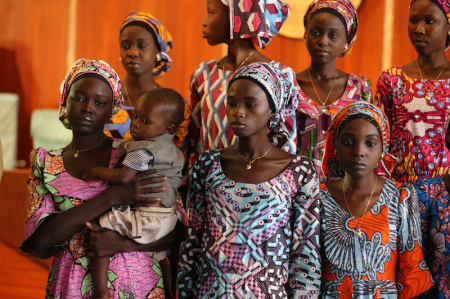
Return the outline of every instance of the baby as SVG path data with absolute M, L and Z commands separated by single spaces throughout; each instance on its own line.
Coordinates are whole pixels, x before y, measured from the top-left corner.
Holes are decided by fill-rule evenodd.
M 178 126 L 184 119 L 184 100 L 174 89 L 160 88 L 144 94 L 137 102 L 130 130 L 133 140 L 123 141 L 120 146 L 126 154 L 120 169 L 111 169 L 100 167 L 87 169 L 83 175 L 83 180 L 103 179 L 115 184 L 124 184 L 130 181 L 138 172 L 152 169 L 161 171 L 154 175 L 168 177 L 167 181 L 160 183 L 168 189 L 164 192 L 151 195 L 162 198 L 160 202 L 148 207 L 132 207 L 128 206 L 116 208 L 102 216 L 99 221 L 103 228 L 111 229 L 129 237 L 141 244 L 147 244 L 162 238 L 173 230 L 178 220 L 175 209 L 178 190 L 183 180 L 182 170 L 184 165 L 183 153 L 179 150 L 173 142 L 173 138 Z M 93 281 L 96 298 L 109 298 L 107 287 L 107 274 L 110 258 L 96 258 L 91 260 Z M 159 261 L 165 258 L 165 252 L 152 253 L 153 258 Z

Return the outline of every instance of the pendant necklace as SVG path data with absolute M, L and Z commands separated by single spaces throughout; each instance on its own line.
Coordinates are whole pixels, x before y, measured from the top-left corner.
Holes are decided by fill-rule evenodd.
M 245 157 L 240 154 L 238 150 L 238 146 L 236 144 L 236 152 L 238 156 L 244 159 L 247 163 L 246 169 L 249 170 L 251 169 L 253 163 L 257 160 L 265 156 L 270 150 L 272 146 L 273 145 L 269 145 L 269 147 L 264 154 L 255 158 L 250 161 L 248 161 Z
M 362 233 L 361 232 L 360 228 L 363 221 L 364 217 L 365 214 L 372 197 L 376 186 L 378 177 L 376 177 L 376 180 L 369 198 L 368 200 L 362 216 L 358 226 L 356 230 L 354 232 L 355 236 L 360 237 Z M 342 180 L 342 186 L 344 199 L 348 210 L 353 218 L 355 218 L 352 214 L 352 213 L 347 202 L 345 192 L 347 189 L 344 182 L 344 177 Z
M 229 81 L 225 79 L 225 64 L 226 66 L 228 56 L 227 56 L 224 62 L 222 69 L 224 73 L 224 78 L 220 88 L 221 93 L 222 92 L 226 90 L 227 81 Z M 246 61 L 250 58 L 255 51 L 254 49 L 243 61 L 238 67 L 232 74 L 243 66 Z
M 443 71 L 447 65 L 448 61 L 448 59 L 446 62 L 439 73 L 437 77 L 433 82 L 430 89 L 425 89 L 425 83 L 423 83 L 423 89 L 425 93 L 425 98 L 428 102 L 431 98 L 431 97 L 429 94 L 430 92 L 434 90 L 434 83 L 439 80 L 440 77 Z M 416 58 L 416 64 L 418 68 L 419 72 L 422 82 L 424 81 L 420 67 Z
M 332 83 L 332 85 L 325 100 L 326 101 L 322 101 L 317 92 L 310 73 L 310 69 L 308 66 L 308 75 L 314 91 L 316 95 L 317 99 L 318 99 L 322 106 L 322 111 L 321 109 L 322 114 L 325 114 L 330 115 L 330 113 L 329 109 L 326 104 L 333 89 L 337 76 L 337 69 L 336 71 L 334 79 Z
M 103 143 L 106 140 L 107 136 L 105 135 L 103 139 L 97 144 L 93 146 L 86 149 L 79 149 L 75 150 L 72 146 L 72 141 L 69 145 L 70 149 L 74 152 L 74 158 L 78 158 L 80 154 L 80 152 L 86 152 L 97 147 Z

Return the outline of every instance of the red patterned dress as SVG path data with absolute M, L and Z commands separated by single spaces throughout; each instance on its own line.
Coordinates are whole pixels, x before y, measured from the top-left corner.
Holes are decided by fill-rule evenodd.
M 389 152 L 397 157 L 399 161 L 395 166 L 392 176 L 395 180 L 403 182 L 413 182 L 419 177 L 425 177 L 430 178 L 450 173 L 450 153 L 445 146 L 445 133 L 444 129 L 450 105 L 450 78 L 441 80 L 415 79 L 407 76 L 402 67 L 394 67 L 383 72 L 378 80 L 375 104 L 383 109 L 389 120 L 391 128 L 391 136 Z M 429 94 L 429 99 L 425 98 Z

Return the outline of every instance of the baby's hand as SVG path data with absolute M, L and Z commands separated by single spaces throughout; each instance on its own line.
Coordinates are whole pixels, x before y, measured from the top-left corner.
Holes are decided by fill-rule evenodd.
M 89 181 L 98 179 L 98 178 L 95 173 L 95 168 L 89 168 L 85 170 L 82 175 L 82 180 Z

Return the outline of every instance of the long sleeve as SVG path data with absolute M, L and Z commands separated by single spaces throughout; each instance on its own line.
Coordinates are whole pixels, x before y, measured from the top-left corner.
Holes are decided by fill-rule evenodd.
M 292 222 L 294 227 L 289 269 L 290 298 L 317 298 L 320 290 L 321 268 L 320 243 L 319 241 L 320 229 L 319 197 L 318 199 L 319 187 L 318 182 L 314 168 L 310 161 L 305 158 L 302 167 L 300 168 L 303 173 L 301 177 L 301 186 L 293 200 L 293 217 Z
M 424 259 L 423 250 L 421 246 L 420 214 L 417 192 L 411 184 L 404 184 L 400 189 L 400 196 L 398 206 L 399 217 L 397 251 L 398 251 L 397 286 L 399 293 L 399 298 L 412 298 L 423 293 L 433 286 L 431 274 Z
M 206 210 L 206 192 L 205 188 L 207 187 L 206 176 L 208 171 L 205 167 L 205 161 L 207 160 L 207 156 L 203 153 L 195 163 L 193 173 L 189 207 L 189 219 L 188 238 L 183 246 L 179 264 L 178 279 L 178 292 L 179 298 L 194 298 L 195 296 L 198 273 L 200 267 L 199 262 L 201 256 L 202 246 L 201 248 L 202 237 L 202 233 L 204 225 Z

